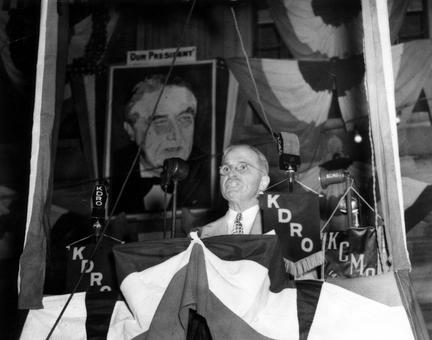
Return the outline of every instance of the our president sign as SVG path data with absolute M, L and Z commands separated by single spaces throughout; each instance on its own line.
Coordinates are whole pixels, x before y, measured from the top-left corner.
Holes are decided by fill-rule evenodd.
M 166 65 L 172 63 L 173 58 L 176 57 L 176 64 L 187 63 L 191 62 L 196 61 L 196 46 L 189 46 L 187 47 L 158 49 L 146 50 L 128 51 L 127 56 L 127 65 Z

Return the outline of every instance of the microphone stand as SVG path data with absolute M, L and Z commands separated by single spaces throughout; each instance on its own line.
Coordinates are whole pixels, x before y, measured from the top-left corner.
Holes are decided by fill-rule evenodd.
M 178 183 L 178 179 L 174 178 L 173 181 L 173 190 L 172 203 L 171 230 L 171 238 L 174 238 L 175 236 L 176 219 L 177 201 L 177 193 Z
M 171 234 L 171 238 L 175 237 L 176 212 L 177 208 L 177 199 L 178 185 L 178 181 L 186 178 L 188 174 L 189 170 L 189 165 L 183 160 L 179 158 L 169 158 L 164 161 L 162 175 L 162 187 L 165 192 L 167 191 L 169 181 L 172 180 L 173 182 L 172 208 L 172 217 Z M 164 226 L 164 236 L 165 234 L 165 224 Z M 163 214 L 165 215 L 164 219 L 166 219 L 166 213 Z M 166 212 L 166 210 L 163 211 Z
M 290 164 L 287 171 L 289 180 L 288 181 L 288 185 L 289 193 L 292 193 L 293 191 L 293 187 L 294 183 L 295 171 L 294 169 Z
M 92 225 L 93 231 L 93 233 L 89 234 L 89 235 L 77 240 L 72 242 L 65 246 L 68 248 L 68 249 L 76 244 L 81 243 L 81 242 L 94 237 L 94 241 L 96 244 L 98 240 L 101 236 L 101 232 L 103 226 L 98 218 Z M 105 233 L 102 236 L 106 238 L 108 238 L 122 244 L 126 242 Z

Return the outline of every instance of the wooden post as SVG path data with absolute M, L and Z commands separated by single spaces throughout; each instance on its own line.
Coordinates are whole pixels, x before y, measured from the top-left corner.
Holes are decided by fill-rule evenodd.
M 375 155 L 376 167 L 381 199 L 382 209 L 392 264 L 394 271 L 411 268 L 407 250 L 403 210 L 402 189 L 397 134 L 393 76 L 387 1 L 362 0 L 362 7 L 364 38 L 364 51 L 366 70 L 366 88 Z

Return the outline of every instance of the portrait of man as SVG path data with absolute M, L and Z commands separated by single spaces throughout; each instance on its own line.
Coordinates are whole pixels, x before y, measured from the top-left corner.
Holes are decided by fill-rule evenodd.
M 107 146 L 105 163 L 106 177 L 110 179 L 111 195 L 111 205 L 120 196 L 116 212 L 134 213 L 161 211 L 170 204 L 173 190 L 168 189 L 166 194 L 161 187 L 161 175 L 165 159 L 178 158 L 187 163 L 189 170 L 187 177 L 178 183 L 177 200 L 179 206 L 196 207 L 208 207 L 211 202 L 210 188 L 215 176 L 212 156 L 215 145 L 212 124 L 214 117 L 214 107 L 212 100 L 214 93 L 212 63 L 199 63 L 191 65 L 177 65 L 166 83 L 166 73 L 169 67 L 114 67 L 111 71 L 111 106 L 107 122 L 111 121 L 111 126 L 107 128 Z M 130 177 L 121 189 L 129 171 Z

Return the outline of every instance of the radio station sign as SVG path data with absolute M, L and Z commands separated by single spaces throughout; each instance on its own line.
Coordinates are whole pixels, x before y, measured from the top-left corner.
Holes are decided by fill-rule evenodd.
M 286 271 L 290 274 L 296 277 L 320 265 L 325 261 L 321 251 L 320 228 L 319 205 L 318 196 L 314 194 L 301 190 L 296 190 L 296 192 L 289 193 L 275 192 L 267 192 L 259 197 L 263 220 L 263 231 L 267 232 L 274 229 L 279 240 Z
M 166 65 L 171 63 L 175 55 L 176 57 L 176 64 L 187 63 L 191 62 L 196 61 L 196 46 L 190 46 L 188 47 L 180 47 L 177 51 L 177 48 L 170 48 L 149 50 L 129 51 L 127 53 L 127 65 Z

